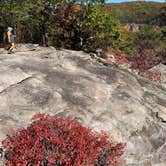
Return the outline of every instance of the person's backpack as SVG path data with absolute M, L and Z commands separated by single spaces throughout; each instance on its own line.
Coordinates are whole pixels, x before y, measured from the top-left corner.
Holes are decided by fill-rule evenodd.
M 16 35 L 11 35 L 11 41 L 15 41 L 16 39 Z

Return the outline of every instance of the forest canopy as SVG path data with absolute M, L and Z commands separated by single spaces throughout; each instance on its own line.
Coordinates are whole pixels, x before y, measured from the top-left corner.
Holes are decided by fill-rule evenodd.
M 0 0 L 0 42 L 5 42 L 6 38 L 5 37 L 7 27 L 10 26 L 14 27 L 14 33 L 16 34 L 18 43 L 38 43 L 44 46 L 48 45 L 53 45 L 53 46 L 71 49 L 88 51 L 93 51 L 99 48 L 105 50 L 110 47 L 125 50 L 129 53 L 134 49 L 133 40 L 135 40 L 135 34 L 126 33 L 122 25 L 126 23 L 151 24 L 151 25 L 166 22 L 165 18 L 166 8 L 163 3 L 143 2 L 139 2 L 115 4 L 106 4 L 104 0 L 34 0 Z
M 119 21 L 110 15 L 110 11 L 106 9 L 104 0 L 40 0 L 1 0 L 0 3 L 0 25 L 5 31 L 8 25 L 14 27 L 17 38 L 17 42 L 24 42 L 39 43 L 43 45 L 47 45 L 46 41 L 48 36 L 51 36 L 52 40 L 52 44 L 57 46 L 75 49 L 83 49 L 87 50 L 95 49 L 99 47 L 116 46 L 116 43 L 121 43 L 122 39 L 122 33 Z M 93 42 L 95 41 L 101 41 L 99 42 Z

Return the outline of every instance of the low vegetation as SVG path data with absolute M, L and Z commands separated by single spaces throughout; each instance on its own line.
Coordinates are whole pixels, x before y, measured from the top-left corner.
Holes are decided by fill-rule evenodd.
M 3 141 L 3 145 L 6 150 L 6 166 L 14 166 L 18 165 L 25 166 L 31 165 L 40 166 L 54 166 L 52 165 L 61 166 L 106 166 L 112 164 L 118 166 L 122 155 L 124 151 L 125 143 L 117 143 L 111 142 L 106 134 L 102 133 L 101 134 L 92 132 L 90 129 L 83 126 L 71 117 L 65 118 L 59 118 L 55 116 L 44 115 L 42 114 L 38 114 L 33 117 L 34 121 L 31 125 L 24 129 L 18 130 L 14 132 Z

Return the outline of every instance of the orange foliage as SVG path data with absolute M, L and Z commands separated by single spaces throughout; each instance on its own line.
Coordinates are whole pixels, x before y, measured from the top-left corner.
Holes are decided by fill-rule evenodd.
M 81 7 L 77 5 L 74 5 L 73 8 L 75 12 L 77 12 L 81 10 Z

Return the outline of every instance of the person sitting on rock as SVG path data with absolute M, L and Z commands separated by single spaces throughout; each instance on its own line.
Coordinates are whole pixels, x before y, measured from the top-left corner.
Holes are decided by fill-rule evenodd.
M 13 33 L 13 28 L 12 27 L 8 27 L 7 30 L 7 37 L 9 45 L 9 47 L 7 49 L 9 54 L 13 53 L 13 49 L 15 48 L 15 43 L 14 45 L 15 39 L 15 35 Z

